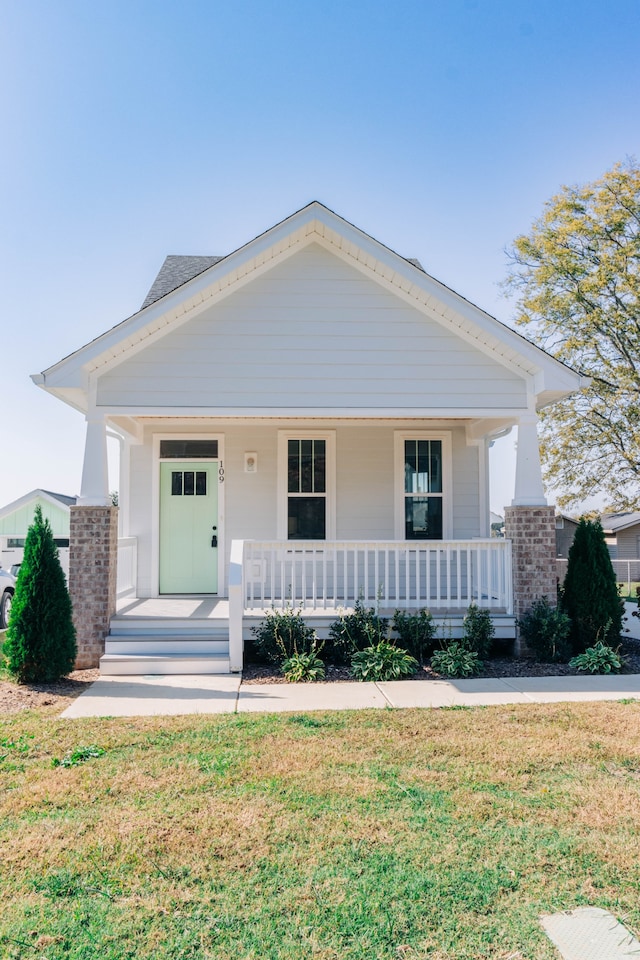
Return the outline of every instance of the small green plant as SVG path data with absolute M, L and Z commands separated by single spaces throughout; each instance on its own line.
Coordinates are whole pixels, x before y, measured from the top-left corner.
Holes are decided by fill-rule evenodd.
M 413 674 L 418 668 L 418 663 L 407 651 L 394 645 L 386 640 L 381 640 L 376 644 L 354 653 L 351 660 L 351 669 L 354 679 L 361 681 L 383 681 L 403 679 Z
M 327 645 L 327 659 L 331 662 L 338 664 L 343 664 L 348 662 L 355 652 L 363 650 L 367 647 L 374 646 L 387 637 L 388 625 L 388 620 L 379 616 L 374 608 L 366 608 L 360 599 L 355 603 L 353 613 L 344 613 L 329 626 L 329 637 Z
M 463 621 L 463 635 L 461 643 L 468 650 L 477 654 L 478 658 L 484 658 L 488 656 L 492 645 L 495 632 L 490 612 L 486 609 L 480 608 L 473 602 L 469 607 Z
M 283 663 L 283 673 L 286 680 L 291 683 L 312 682 L 322 680 L 325 675 L 325 667 L 323 662 L 317 655 L 315 648 L 308 652 L 296 652 Z
M 575 656 L 569 661 L 569 665 L 581 672 L 589 672 L 595 674 L 602 674 L 619 673 L 624 665 L 624 659 L 619 653 L 619 649 L 614 649 L 600 640 L 593 646 L 588 648 L 582 653 Z
M 84 747 L 79 747 L 67 752 L 61 760 L 55 758 L 52 762 L 52 767 L 70 767 L 78 765 L 92 758 L 96 758 L 105 754 L 105 749 L 94 745 Z
M 295 653 L 307 653 L 313 650 L 317 641 L 315 631 L 306 624 L 302 617 L 300 610 L 295 611 L 288 606 L 284 611 L 271 610 L 259 625 L 250 629 L 254 637 L 252 645 L 255 658 L 261 662 L 280 664 L 292 657 Z
M 561 609 L 557 607 L 552 607 L 545 596 L 534 601 L 531 607 L 518 621 L 520 632 L 527 645 L 541 662 L 566 662 L 569 658 L 571 651 L 571 642 L 570 638 L 571 622 L 567 614 Z
M 426 609 L 422 609 L 414 613 L 409 613 L 396 609 L 392 622 L 392 627 L 399 636 L 401 645 L 420 662 L 423 662 L 431 656 L 435 648 L 436 636 L 436 630 L 431 613 Z
M 431 667 L 440 675 L 452 678 L 467 678 L 476 675 L 483 665 L 476 651 L 469 649 L 462 641 L 452 641 L 444 648 L 435 652 L 431 659 Z

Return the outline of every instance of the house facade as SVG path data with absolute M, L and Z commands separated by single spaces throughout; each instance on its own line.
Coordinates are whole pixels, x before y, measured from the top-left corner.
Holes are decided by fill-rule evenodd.
M 315 201 L 227 257 L 168 257 L 139 312 L 33 379 L 86 416 L 87 436 L 80 499 L 72 510 L 71 587 L 77 624 L 86 634 L 79 661 L 89 664 L 123 625 L 113 620 L 116 592 L 131 609 L 191 600 L 203 610 L 229 602 L 223 628 L 232 642 L 226 668 L 239 669 L 248 618 L 289 602 L 320 618 L 361 598 L 387 608 L 427 606 L 444 614 L 464 610 L 472 600 L 512 620 L 529 596 L 548 591 L 555 552 L 554 512 L 544 499 L 536 433 L 537 410 L 580 388 L 579 376 L 427 274 L 417 262 L 398 255 Z M 506 540 L 490 538 L 488 449 L 492 439 L 518 426 L 516 489 L 506 516 Z M 106 429 L 122 437 L 119 533 L 107 486 Z M 158 630 L 158 616 L 148 616 L 147 636 Z M 82 626 L 102 618 L 105 632 Z M 74 521 L 77 529 L 74 576 Z

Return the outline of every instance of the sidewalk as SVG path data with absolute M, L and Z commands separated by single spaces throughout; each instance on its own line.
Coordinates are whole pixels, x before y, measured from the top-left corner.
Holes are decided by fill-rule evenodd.
M 242 684 L 240 676 L 186 676 L 106 677 L 95 682 L 61 714 L 66 718 L 233 713 L 288 712 L 376 708 L 431 708 L 461 706 L 640 699 L 640 675 L 591 676 L 421 681 L 399 681 L 374 683 Z

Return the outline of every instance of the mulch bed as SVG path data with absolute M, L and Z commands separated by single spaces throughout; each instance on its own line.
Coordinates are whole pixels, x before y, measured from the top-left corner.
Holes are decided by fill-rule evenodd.
M 75 671 L 56 683 L 44 684 L 18 684 L 12 681 L 0 680 L 0 714 L 12 714 L 22 710 L 53 706 L 63 710 L 70 700 L 74 699 L 86 690 L 88 685 L 101 677 L 98 669 Z M 487 661 L 478 678 L 536 677 L 547 676 L 569 676 L 578 675 L 577 671 L 564 664 L 543 664 L 527 658 L 499 657 Z M 269 684 L 286 682 L 281 673 L 271 666 L 249 664 L 243 672 L 242 684 Z M 625 655 L 627 661 L 624 673 L 640 674 L 640 641 L 626 638 L 621 643 L 620 652 Z M 324 683 L 351 682 L 352 678 L 348 667 L 327 666 Z M 423 666 L 407 682 L 438 680 L 443 678 L 428 666 Z

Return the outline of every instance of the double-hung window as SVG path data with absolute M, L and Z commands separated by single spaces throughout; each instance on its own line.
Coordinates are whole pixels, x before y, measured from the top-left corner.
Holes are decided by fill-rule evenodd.
M 448 508 L 446 493 L 446 480 L 449 456 L 449 440 L 443 436 L 432 436 L 413 434 L 397 434 L 396 439 L 397 503 L 397 536 L 407 540 L 433 539 L 440 540 L 449 535 Z
M 281 434 L 280 447 L 281 481 L 279 536 L 291 540 L 322 540 L 333 537 L 333 436 L 328 434 L 322 435 L 301 435 Z

